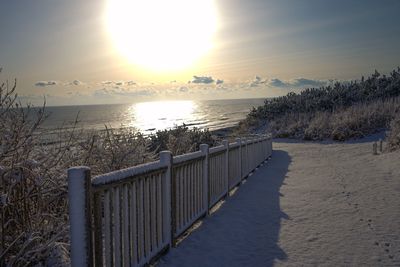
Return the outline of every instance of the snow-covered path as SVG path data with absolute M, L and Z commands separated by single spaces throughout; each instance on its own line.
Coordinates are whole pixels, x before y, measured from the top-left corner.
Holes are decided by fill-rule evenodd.
M 375 156 L 371 154 L 371 143 L 345 144 L 292 143 L 280 142 L 274 144 L 274 151 L 272 159 L 247 180 L 233 196 L 229 198 L 219 210 L 204 220 L 202 225 L 158 262 L 158 266 L 400 266 L 400 152 L 390 153 Z

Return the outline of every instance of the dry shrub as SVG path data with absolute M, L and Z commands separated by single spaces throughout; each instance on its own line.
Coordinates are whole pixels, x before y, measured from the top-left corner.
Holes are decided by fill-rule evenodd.
M 272 133 L 274 137 L 285 138 L 302 138 L 305 130 L 308 125 L 310 118 L 309 114 L 301 113 L 289 113 L 277 120 L 271 121 L 268 126 L 268 131 Z
M 337 109 L 331 112 L 290 113 L 273 120 L 269 124 L 269 129 L 275 137 L 294 138 L 302 138 L 308 140 L 316 140 L 331 139 L 341 141 L 347 140 L 353 138 L 358 138 L 386 129 L 396 114 L 400 112 L 400 97 L 383 100 L 379 100 L 369 103 L 357 104 L 347 108 Z
M 81 165 L 90 166 L 93 174 L 100 174 L 152 161 L 155 159 L 155 153 L 150 148 L 150 140 L 132 128 L 126 128 L 114 129 L 106 127 L 104 131 L 92 131 L 86 134 L 86 138 L 79 141 L 76 150 L 77 157 L 74 165 Z
M 199 150 L 200 144 L 207 144 L 212 147 L 216 141 L 211 134 L 208 129 L 202 130 L 195 128 L 189 129 L 185 124 L 173 127 L 172 129 L 158 131 L 154 134 L 149 136 L 149 138 L 151 143 L 150 148 L 157 153 L 164 150 L 167 150 L 171 151 L 173 155 L 178 155 Z
M 304 139 L 309 140 L 321 140 L 327 137 L 329 134 L 331 130 L 330 120 L 331 114 L 328 112 L 318 112 L 311 120 L 304 132 Z
M 388 146 L 389 150 L 392 151 L 400 149 L 400 113 L 397 114 L 397 115 L 392 121 L 390 125 L 390 130 L 387 138 Z
M 343 141 L 352 138 L 358 138 L 386 129 L 391 120 L 400 109 L 400 98 L 393 98 L 395 99 L 383 100 L 379 100 L 371 103 L 356 105 L 346 109 L 333 113 L 330 119 L 330 123 L 332 126 L 332 132 L 330 137 L 335 140 Z
M 60 170 L 54 167 L 60 165 L 60 154 L 45 153 L 41 148 L 38 136 L 34 134 L 44 119 L 44 107 L 35 110 L 30 107 L 22 108 L 18 102 L 15 91 L 16 83 L 9 87 L 8 83 L 3 83 L 0 88 L 0 192 L 0 229 L 1 233 L 0 248 L 0 264 L 6 264 L 12 266 L 23 266 L 38 262 L 49 255 L 52 250 L 52 244 L 65 241 L 67 216 L 65 212 L 66 207 L 65 194 L 65 180 Z

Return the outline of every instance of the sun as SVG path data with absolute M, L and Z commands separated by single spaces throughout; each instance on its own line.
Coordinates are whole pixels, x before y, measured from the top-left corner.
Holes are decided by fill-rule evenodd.
M 216 6 L 214 0 L 107 0 L 106 11 L 106 27 L 117 50 L 132 63 L 154 71 L 167 71 L 183 69 L 191 65 L 213 47 L 213 37 L 217 29 L 217 21 Z

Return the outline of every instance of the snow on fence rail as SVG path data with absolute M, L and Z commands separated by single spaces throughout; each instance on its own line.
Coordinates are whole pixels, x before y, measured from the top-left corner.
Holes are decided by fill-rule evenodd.
M 270 137 L 263 136 L 258 138 L 247 139 L 237 139 L 235 143 L 230 144 L 225 139 L 221 146 L 210 148 L 204 144 L 200 146 L 200 151 L 173 157 L 169 151 L 160 152 L 160 161 L 145 164 L 101 175 L 91 178 L 89 167 L 76 167 L 68 169 L 68 184 L 71 242 L 71 266 L 142 266 L 150 262 L 153 258 L 169 248 L 179 236 L 192 226 L 195 221 L 206 215 L 213 206 L 224 197 L 259 165 L 272 154 L 272 142 Z

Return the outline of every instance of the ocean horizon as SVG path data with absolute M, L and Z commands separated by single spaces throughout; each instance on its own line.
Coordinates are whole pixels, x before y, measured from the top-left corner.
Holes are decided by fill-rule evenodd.
M 216 130 L 237 125 L 240 120 L 244 119 L 253 107 L 263 105 L 265 98 L 257 98 L 255 99 L 235 99 L 213 100 L 173 100 L 140 102 L 129 104 L 110 104 L 90 105 L 68 106 L 50 106 L 45 109 L 48 116 L 40 128 L 41 130 L 50 131 L 63 127 L 72 126 L 77 118 L 77 128 L 88 130 L 103 130 L 105 126 L 113 128 L 134 128 L 146 135 L 161 130 L 170 129 L 176 126 L 184 124 L 190 128 L 196 127 L 202 129 Z

